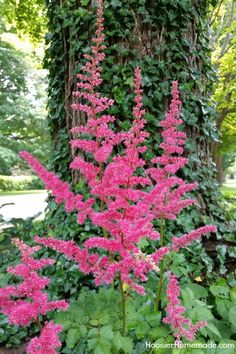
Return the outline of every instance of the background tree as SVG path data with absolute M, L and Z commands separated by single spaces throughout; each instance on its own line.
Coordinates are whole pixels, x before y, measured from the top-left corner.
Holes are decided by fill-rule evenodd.
M 45 12 L 45 0 L 0 0 L 0 12 L 2 17 L 7 26 L 10 26 L 12 30 L 18 33 L 18 35 L 30 37 L 34 43 L 39 43 L 43 42 L 45 33 L 47 26 L 47 22 Z
M 212 30 L 211 39 L 211 44 L 214 49 L 212 60 L 218 75 L 218 80 L 215 84 L 213 98 L 216 103 L 217 114 L 217 118 L 216 122 L 218 130 L 221 132 L 221 140 L 213 143 L 212 148 L 215 164 L 216 162 L 217 174 L 217 179 L 221 184 L 224 180 L 227 169 L 235 161 L 236 153 L 236 130 L 235 126 L 236 120 L 236 70 L 235 66 L 236 56 L 236 0 L 224 0 L 219 2 L 218 6 L 213 10 L 211 18 L 211 26 Z
M 35 54 L 29 53 L 32 48 L 27 40 L 23 42 L 19 40 L 17 36 L 2 23 L 0 37 L 0 174 L 11 174 L 12 168 L 18 164 L 23 165 L 17 155 L 19 151 L 26 148 L 30 150 L 34 150 L 38 156 L 45 160 L 45 153 L 49 147 L 49 138 L 46 121 L 46 78 L 45 73 L 38 63 L 39 61 Z M 41 149 L 41 144 L 45 145 L 43 151 Z M 19 48 L 24 46 L 27 48 L 23 50 Z

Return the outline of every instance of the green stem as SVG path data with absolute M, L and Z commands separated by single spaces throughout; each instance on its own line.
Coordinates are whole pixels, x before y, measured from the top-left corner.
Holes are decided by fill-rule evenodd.
M 125 295 L 123 287 L 123 283 L 121 278 L 121 274 L 119 274 L 119 283 L 121 292 L 122 302 L 122 336 L 125 336 L 126 326 L 126 311 L 125 304 L 126 298 L 125 300 Z
M 159 310 L 159 306 L 161 297 L 161 294 L 163 283 L 164 266 L 163 261 L 162 260 L 160 267 L 160 275 L 159 284 L 157 288 L 156 296 L 156 300 L 155 309 L 157 311 Z
M 155 310 L 157 311 L 159 310 L 160 300 L 161 298 L 161 294 L 163 283 L 164 265 L 163 260 L 160 265 L 160 275 L 159 284 L 157 288 L 156 295 Z M 164 245 L 164 218 L 161 219 L 160 232 L 160 247 L 163 247 Z
M 37 323 L 35 324 L 37 324 L 40 331 L 41 333 L 43 329 L 41 322 L 40 321 L 40 320 L 39 316 L 38 316 L 35 322 Z

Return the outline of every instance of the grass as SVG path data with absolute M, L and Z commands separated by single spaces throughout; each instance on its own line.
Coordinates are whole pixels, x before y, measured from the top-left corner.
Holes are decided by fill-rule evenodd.
M 228 198 L 235 198 L 236 196 L 236 188 L 233 187 L 223 186 L 220 188 L 223 195 Z
M 30 194 L 34 194 L 45 193 L 45 190 L 23 190 L 21 191 L 12 191 L 4 192 L 0 192 L 0 197 L 3 196 L 21 195 Z

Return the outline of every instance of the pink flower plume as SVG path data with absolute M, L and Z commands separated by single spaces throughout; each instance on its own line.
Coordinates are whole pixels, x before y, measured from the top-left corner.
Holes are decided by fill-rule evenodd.
M 180 294 L 180 290 L 179 285 L 177 279 L 175 275 L 171 275 L 169 281 L 167 289 L 167 298 L 168 304 L 166 308 L 166 312 L 168 316 L 163 319 L 163 323 L 170 324 L 174 332 L 174 335 L 179 341 L 182 336 L 186 337 L 190 341 L 194 339 L 196 332 L 202 327 L 207 325 L 207 321 L 201 321 L 193 325 L 190 320 L 182 316 L 185 311 L 185 307 L 181 306 L 179 298 Z
M 9 323 L 22 326 L 27 326 L 32 321 L 36 321 L 39 315 L 40 314 L 44 315 L 49 311 L 56 309 L 66 310 L 68 306 L 66 300 L 49 301 L 47 295 L 43 290 L 49 284 L 49 279 L 45 277 L 42 277 L 36 272 L 46 266 L 54 264 L 54 260 L 46 259 L 37 260 L 32 257 L 33 254 L 41 248 L 39 246 L 31 247 L 27 245 L 20 239 L 16 238 L 12 240 L 21 253 L 21 263 L 13 267 L 8 267 L 8 272 L 22 278 L 22 282 L 15 286 L 9 286 L 4 288 L 0 288 L 0 306 L 2 313 L 8 316 Z M 13 300 L 12 296 L 19 299 Z

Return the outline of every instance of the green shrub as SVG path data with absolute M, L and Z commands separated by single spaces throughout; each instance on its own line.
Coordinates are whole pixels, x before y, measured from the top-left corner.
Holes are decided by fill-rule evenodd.
M 40 190 L 44 189 L 44 187 L 41 181 L 35 176 L 23 176 L 22 178 L 18 177 L 10 176 L 0 176 L 0 192 L 16 191 L 29 190 Z

